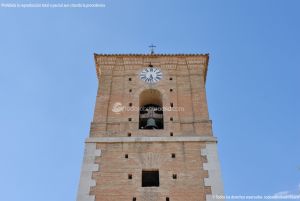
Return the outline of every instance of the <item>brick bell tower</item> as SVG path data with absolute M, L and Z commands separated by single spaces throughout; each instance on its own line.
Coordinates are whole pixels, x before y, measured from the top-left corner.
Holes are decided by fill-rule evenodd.
M 217 152 L 217 141 L 212 132 L 212 123 L 209 117 L 206 97 L 205 84 L 209 58 L 208 54 L 155 54 L 152 50 L 151 54 L 95 54 L 96 70 L 99 82 L 94 115 L 89 136 L 86 140 L 77 201 L 195 201 L 214 200 L 215 195 L 223 195 L 223 189 Z

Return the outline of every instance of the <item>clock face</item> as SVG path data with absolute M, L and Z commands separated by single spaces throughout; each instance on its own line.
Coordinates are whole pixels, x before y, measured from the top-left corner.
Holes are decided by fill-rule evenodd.
M 145 68 L 140 74 L 140 79 L 144 81 L 149 84 L 153 84 L 158 82 L 158 81 L 162 79 L 162 73 L 159 68 L 153 67 L 147 67 L 149 68 Z

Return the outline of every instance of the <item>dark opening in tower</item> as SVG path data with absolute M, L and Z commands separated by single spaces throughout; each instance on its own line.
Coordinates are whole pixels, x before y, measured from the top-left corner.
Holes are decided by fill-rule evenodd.
M 159 171 L 157 170 L 149 171 L 143 170 L 142 173 L 142 187 L 158 187 L 159 185 Z
M 140 95 L 140 101 L 139 122 L 139 129 L 164 129 L 163 120 L 162 96 L 161 93 L 157 90 L 151 89 L 150 89 L 143 91 Z

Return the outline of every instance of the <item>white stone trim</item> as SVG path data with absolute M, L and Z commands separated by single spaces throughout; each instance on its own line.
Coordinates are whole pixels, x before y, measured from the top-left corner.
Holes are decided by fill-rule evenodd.
M 96 147 L 96 143 L 89 143 L 85 144 L 85 150 L 81 171 L 81 173 L 79 185 L 77 197 L 77 201 L 93 201 L 95 200 L 95 196 L 90 195 L 90 188 L 96 185 L 96 181 L 92 179 L 92 173 L 95 171 L 99 171 L 99 165 L 95 164 L 95 160 L 96 156 L 101 156 L 101 150 L 97 150 Z
M 182 137 L 178 136 L 179 137 L 90 137 L 86 139 L 86 143 L 98 143 L 105 142 L 109 143 L 128 142 L 185 142 L 187 141 L 191 142 L 195 141 L 206 142 L 216 142 L 217 140 L 215 137 L 211 136 L 186 136 Z
M 206 156 L 207 158 L 207 163 L 203 163 L 203 168 L 208 171 L 208 178 L 204 178 L 204 182 L 205 186 L 211 186 L 212 195 L 206 195 L 206 201 L 221 200 L 222 200 L 220 197 L 216 198 L 216 196 L 223 196 L 224 194 L 223 183 L 221 178 L 221 174 L 219 161 L 218 157 L 217 144 L 215 143 L 209 143 L 211 144 L 206 144 L 206 148 L 201 150 L 201 155 Z

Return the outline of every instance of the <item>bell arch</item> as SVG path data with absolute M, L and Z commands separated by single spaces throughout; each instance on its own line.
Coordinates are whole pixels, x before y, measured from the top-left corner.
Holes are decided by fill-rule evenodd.
M 163 100 L 162 95 L 159 90 L 153 89 L 147 89 L 143 91 L 142 91 L 139 96 L 139 104 L 140 108 L 139 113 L 139 129 L 162 129 L 164 128 L 163 115 Z

